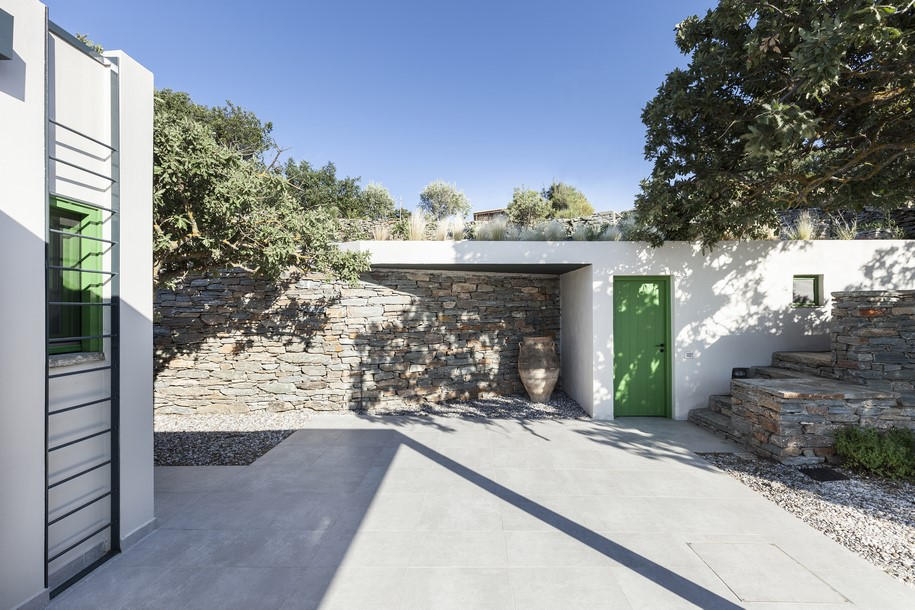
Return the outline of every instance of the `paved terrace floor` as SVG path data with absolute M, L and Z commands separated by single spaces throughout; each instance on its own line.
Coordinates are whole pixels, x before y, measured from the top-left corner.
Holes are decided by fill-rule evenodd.
M 478 420 L 436 418 L 320 416 L 248 467 L 159 467 L 156 474 L 158 530 L 52 601 L 51 608 L 588 608 L 915 608 L 915 592 L 715 469 L 692 452 L 733 451 L 733 447 L 688 423 L 657 419 L 628 419 L 615 422 Z

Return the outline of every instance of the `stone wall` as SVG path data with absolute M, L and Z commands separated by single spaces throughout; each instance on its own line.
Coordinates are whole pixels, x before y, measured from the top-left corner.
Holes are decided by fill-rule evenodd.
M 440 400 L 466 398 L 482 395 L 524 393 L 517 371 L 518 344 L 524 335 L 559 335 L 559 282 L 557 276 L 384 270 L 365 274 L 357 286 L 323 281 L 321 277 L 289 275 L 275 285 L 238 271 L 187 279 L 172 290 L 160 289 L 155 299 L 156 411 L 160 413 L 199 413 L 302 409 L 329 410 L 383 410 L 421 399 Z
M 897 403 L 898 394 L 830 380 L 794 378 L 790 379 L 744 379 L 731 381 L 731 391 L 729 436 L 746 445 L 757 453 L 787 463 L 803 464 L 820 462 L 835 455 L 835 431 L 846 426 L 857 426 L 883 428 L 915 426 L 915 418 Z
M 831 343 L 836 377 L 855 383 L 863 384 L 871 388 L 899 392 L 903 406 L 915 408 L 915 290 L 893 291 L 838 292 L 832 294 L 833 302 L 831 329 Z

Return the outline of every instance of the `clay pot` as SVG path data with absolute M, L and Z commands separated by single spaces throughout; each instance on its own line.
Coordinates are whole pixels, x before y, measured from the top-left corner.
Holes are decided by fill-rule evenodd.
M 518 364 L 519 373 L 523 384 L 531 399 L 538 403 L 546 403 L 549 399 L 556 384 L 560 373 L 560 364 L 553 338 L 549 337 L 525 337 L 520 344 Z

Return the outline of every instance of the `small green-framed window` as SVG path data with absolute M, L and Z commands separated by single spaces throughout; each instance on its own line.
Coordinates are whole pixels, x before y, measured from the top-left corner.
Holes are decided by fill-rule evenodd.
M 102 307 L 93 304 L 102 302 L 102 294 L 106 275 L 84 271 L 102 270 L 103 242 L 81 237 L 102 238 L 102 223 L 100 210 L 59 198 L 52 198 L 50 202 L 49 217 L 48 269 L 49 337 L 52 341 L 49 345 L 49 354 L 102 351 L 102 340 L 97 338 L 80 338 L 101 336 L 103 324 Z
M 821 276 L 815 275 L 793 275 L 792 300 L 793 307 L 817 307 L 823 305 L 822 292 L 821 288 L 822 286 Z

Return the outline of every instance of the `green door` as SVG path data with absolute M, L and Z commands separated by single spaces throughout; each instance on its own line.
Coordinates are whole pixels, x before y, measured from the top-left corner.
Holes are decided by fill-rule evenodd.
M 614 416 L 670 416 L 669 277 L 616 277 L 613 284 L 614 304 L 613 344 L 614 348 Z

